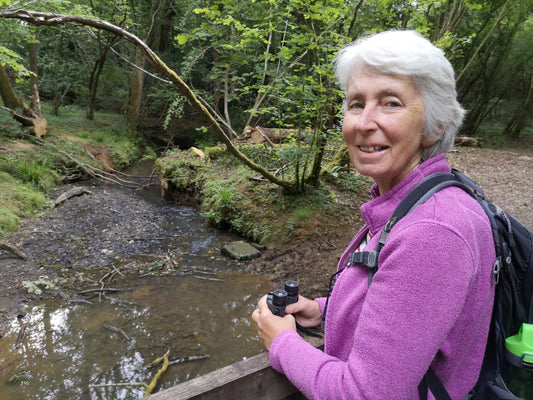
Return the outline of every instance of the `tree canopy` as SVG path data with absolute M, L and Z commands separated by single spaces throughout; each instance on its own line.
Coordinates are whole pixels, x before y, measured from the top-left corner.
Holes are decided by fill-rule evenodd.
M 6 72 L 1 88 L 12 87 L 19 97 L 29 97 L 28 80 L 33 76 L 38 77 L 40 98 L 53 103 L 58 114 L 62 106 L 74 104 L 86 107 L 88 118 L 93 118 L 96 107 L 124 113 L 131 131 L 157 125 L 171 131 L 177 125 L 191 127 L 192 135 L 186 145 L 198 145 L 209 140 L 222 141 L 235 156 L 270 180 L 288 189 L 300 191 L 308 183 L 317 182 L 326 143 L 339 139 L 339 96 L 330 63 L 339 48 L 362 35 L 387 29 L 417 29 L 444 50 L 456 70 L 460 100 L 468 111 L 464 134 L 481 137 L 480 124 L 497 112 L 508 116 L 507 133 L 519 137 L 532 108 L 533 0 L 479 0 L 411 1 L 401 0 L 355 1 L 250 0 L 243 2 L 224 0 L 129 0 L 16 1 L 0 0 L 0 69 Z M 291 180 L 280 179 L 242 154 L 231 141 L 248 125 L 297 130 L 289 145 L 276 150 L 275 157 L 288 159 L 293 169 Z M 30 67 L 31 44 L 38 44 L 37 72 Z M 215 140 L 204 131 L 216 132 Z

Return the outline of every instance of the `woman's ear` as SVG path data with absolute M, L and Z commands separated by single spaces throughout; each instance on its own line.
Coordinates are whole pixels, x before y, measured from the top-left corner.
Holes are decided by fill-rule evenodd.
M 449 124 L 441 124 L 436 134 L 431 135 L 431 138 L 424 134 L 423 136 L 422 144 L 424 148 L 430 147 L 441 139 L 448 125 Z

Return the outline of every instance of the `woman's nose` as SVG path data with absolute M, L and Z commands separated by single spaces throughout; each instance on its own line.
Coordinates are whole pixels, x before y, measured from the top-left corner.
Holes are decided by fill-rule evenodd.
M 375 108 L 370 105 L 366 105 L 357 116 L 355 127 L 357 131 L 359 131 L 363 133 L 375 130 L 377 126 L 376 118 L 377 116 Z

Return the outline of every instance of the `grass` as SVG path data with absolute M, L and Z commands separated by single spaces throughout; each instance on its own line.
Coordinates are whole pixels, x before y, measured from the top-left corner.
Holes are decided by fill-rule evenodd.
M 36 215 L 46 207 L 50 200 L 46 198 L 46 193 L 61 184 L 61 177 L 75 175 L 86 176 L 86 171 L 81 167 L 81 163 L 102 169 L 105 165 L 88 154 L 88 149 L 103 149 L 109 154 L 116 169 L 121 169 L 129 165 L 140 157 L 141 140 L 136 136 L 129 133 L 123 124 L 121 115 L 96 112 L 94 120 L 90 121 L 85 118 L 85 110 L 74 107 L 61 107 L 59 116 L 52 116 L 50 105 L 43 103 L 43 112 L 48 122 L 48 135 L 40 141 L 28 132 L 23 131 L 7 112 L 0 111 L 0 236 L 17 231 L 21 218 Z

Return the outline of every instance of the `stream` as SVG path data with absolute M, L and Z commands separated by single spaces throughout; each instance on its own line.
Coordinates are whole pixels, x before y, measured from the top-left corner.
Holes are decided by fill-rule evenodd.
M 33 228 L 32 243 L 37 240 L 42 248 L 27 260 L 44 273 L 52 268 L 61 272 L 60 276 L 75 277 L 74 290 L 55 289 L 50 274 L 47 293 L 57 291 L 54 296 L 35 295 L 20 314 L 9 323 L 0 340 L 0 400 L 88 399 L 137 399 L 143 397 L 145 389 L 162 366 L 150 364 L 167 353 L 171 364 L 158 382 L 155 392 L 264 351 L 251 320 L 251 314 L 261 296 L 271 289 L 268 277 L 249 274 L 237 263 L 226 260 L 220 253 L 220 246 L 237 238 L 229 234 L 209 228 L 197 212 L 176 204 L 168 204 L 161 199 L 158 189 L 140 191 L 98 183 L 86 187 L 91 194 L 70 199 L 67 203 L 45 217 L 48 221 Z M 107 272 L 100 282 L 88 277 L 95 271 Z

